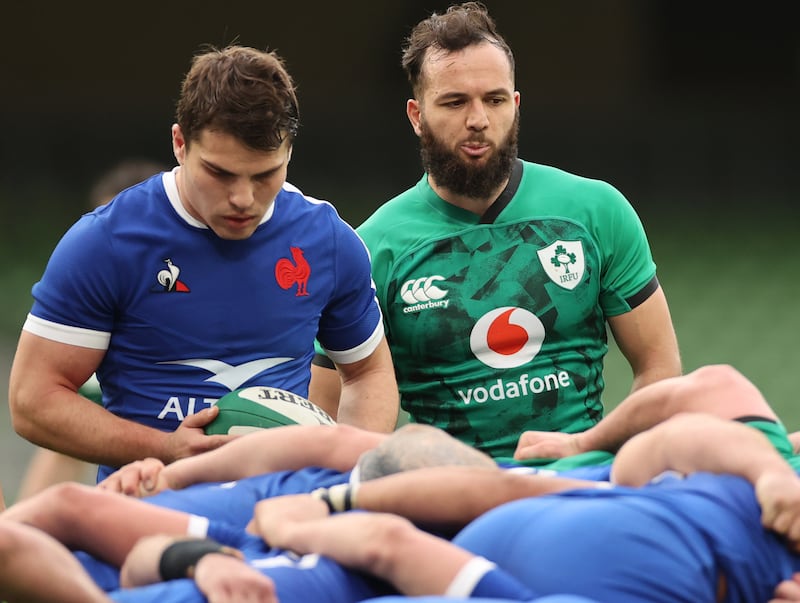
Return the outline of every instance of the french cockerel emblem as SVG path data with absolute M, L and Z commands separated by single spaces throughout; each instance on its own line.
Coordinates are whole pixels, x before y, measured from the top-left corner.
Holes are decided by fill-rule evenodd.
M 307 284 L 311 269 L 309 263 L 304 257 L 302 248 L 296 247 L 290 247 L 292 259 L 282 258 L 277 261 L 275 268 L 275 274 L 276 280 L 280 287 L 284 289 L 289 289 L 292 285 L 297 284 L 297 289 L 296 296 L 308 296 Z

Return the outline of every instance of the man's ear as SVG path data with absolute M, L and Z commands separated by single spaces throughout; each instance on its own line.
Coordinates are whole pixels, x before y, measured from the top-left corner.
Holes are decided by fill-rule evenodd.
M 173 152 L 176 159 L 179 165 L 183 165 L 185 161 L 186 149 L 186 141 L 179 125 L 177 124 L 173 124 L 171 129 Z
M 421 133 L 420 125 L 421 119 L 421 115 L 420 102 L 413 98 L 407 100 L 407 116 L 416 135 L 420 137 Z

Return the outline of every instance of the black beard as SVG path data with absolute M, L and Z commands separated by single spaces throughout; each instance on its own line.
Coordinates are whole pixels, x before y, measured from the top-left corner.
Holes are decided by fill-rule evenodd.
M 423 167 L 437 185 L 456 195 L 481 200 L 488 200 L 510 175 L 515 160 L 518 154 L 519 113 L 518 112 L 508 134 L 488 160 L 484 166 L 475 166 L 464 161 L 433 134 L 424 121 L 420 121 L 420 153 Z

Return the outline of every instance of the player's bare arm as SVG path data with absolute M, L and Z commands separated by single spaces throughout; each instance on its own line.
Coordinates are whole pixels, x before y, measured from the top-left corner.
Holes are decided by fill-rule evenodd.
M 10 376 L 9 403 L 15 429 L 20 435 L 37 444 L 89 462 L 119 466 L 145 456 L 157 457 L 167 462 L 218 447 L 232 438 L 225 436 L 205 436 L 202 427 L 217 415 L 213 407 L 188 417 L 176 432 L 166 433 L 116 416 L 77 393 L 78 389 L 95 370 L 103 357 L 103 351 L 60 343 L 23 330 Z
M 194 565 L 191 573 L 199 589 L 211 603 L 221 603 L 243 601 L 249 601 L 255 603 L 278 603 L 274 584 L 270 578 L 243 562 L 243 558 L 239 552 L 228 547 L 221 547 L 224 552 L 204 554 Z M 186 539 L 159 535 L 154 535 L 142 539 L 133 547 L 121 569 L 120 583 L 126 588 L 146 585 L 162 581 L 160 566 L 162 556 L 168 547 Z
M 597 482 L 538 475 L 522 475 L 497 468 L 472 466 L 433 467 L 407 471 L 363 482 L 349 493 L 352 507 L 370 511 L 393 513 L 407 518 L 416 524 L 445 531 L 456 531 L 479 515 L 499 505 L 512 500 L 578 488 L 597 488 Z M 261 501 L 257 507 L 257 512 L 274 513 L 276 518 L 281 511 L 281 497 Z M 291 519 L 298 519 L 298 511 L 286 505 Z M 316 509 L 324 508 L 317 505 Z
M 337 415 L 337 422 L 353 425 L 368 430 L 386 433 L 391 432 L 396 426 L 399 410 L 399 395 L 390 350 L 384 337 L 377 348 L 367 358 L 353 363 L 337 365 L 342 381 L 341 395 Z
M 339 372 L 334 368 L 319 365 L 312 363 L 311 368 L 311 377 L 309 385 L 309 392 L 308 399 L 324 410 L 333 418 L 337 419 L 342 384 Z
M 310 466 L 317 466 L 343 471 L 352 470 L 362 452 L 372 449 L 385 439 L 386 435 L 343 425 L 288 425 L 255 432 L 239 437 L 217 449 L 176 461 L 166 466 L 155 458 L 128 464 L 99 484 L 102 488 L 135 496 L 149 496 L 167 488 L 177 490 L 197 483 L 221 481 L 231 481 L 274 471 L 295 470 Z
M 519 459 L 536 458 L 559 458 L 593 450 L 605 450 L 614 453 L 631 437 L 681 412 L 704 412 L 726 419 L 734 419 L 747 416 L 755 416 L 767 419 L 778 420 L 776 415 L 755 385 L 730 365 L 712 365 L 700 368 L 684 376 L 668 378 L 648 385 L 633 392 L 597 424 L 584 432 L 574 434 L 527 431 L 521 436 L 515 456 Z
M 739 475 L 756 485 L 761 478 L 768 474 L 779 475 L 788 482 L 800 481 L 794 471 L 763 433 L 745 424 L 702 413 L 682 413 L 632 438 L 618 452 L 611 473 L 612 481 L 624 485 L 641 486 L 666 470 L 671 470 L 686 474 L 701 471 Z
M 700 413 L 683 413 L 633 438 L 620 449 L 612 469 L 612 481 L 626 485 L 641 485 L 668 469 L 687 474 L 698 471 L 739 475 L 753 484 L 762 509 L 762 524 L 784 535 L 796 550 L 800 545 L 800 477 L 761 432 L 744 424 Z
M 191 535 L 191 516 L 185 513 L 150 504 L 140 500 L 81 484 L 66 482 L 55 485 L 32 497 L 14 504 L 0 514 L 0 519 L 28 524 L 45 532 L 72 550 L 83 550 L 115 566 L 120 566 L 135 543 L 142 537 L 157 534 L 180 536 Z
M 329 516 L 323 503 L 310 497 L 286 497 L 288 504 L 316 503 L 317 511 L 313 520 L 309 514 L 302 520 L 290 520 L 284 513 L 279 521 L 274 521 L 275 513 L 261 513 L 258 534 L 272 546 L 287 549 L 299 554 L 319 554 L 327 556 L 348 567 L 368 572 L 392 583 L 403 593 L 410 596 L 444 594 L 454 579 L 474 555 L 448 542 L 416 529 L 411 522 L 395 515 L 379 513 L 348 513 Z
M 608 323 L 618 347 L 629 363 L 633 373 L 632 391 L 661 379 L 681 375 L 682 369 L 678 344 L 664 290 L 659 286 L 649 298 L 628 312 L 608 319 Z

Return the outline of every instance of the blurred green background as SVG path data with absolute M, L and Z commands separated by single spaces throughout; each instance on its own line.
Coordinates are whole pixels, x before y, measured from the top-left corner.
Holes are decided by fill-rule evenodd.
M 631 200 L 645 224 L 677 329 L 686 371 L 707 363 L 729 363 L 744 371 L 764 392 L 791 429 L 800 429 L 800 404 L 795 403 L 798 332 L 800 159 L 800 3 L 769 1 L 756 4 L 681 0 L 489 0 L 485 2 L 517 55 L 517 88 L 522 92 L 521 156 L 613 183 Z M 382 202 L 413 183 L 420 175 L 416 141 L 404 114 L 409 91 L 400 67 L 400 43 L 413 23 L 450 2 L 422 0 L 304 4 L 232 2 L 141 2 L 109 9 L 108 4 L 89 0 L 79 3 L 42 2 L 19 5 L 16 20 L 7 22 L 0 45 L 0 207 L 3 226 L 0 238 L 0 369 L 6 378 L 15 340 L 31 300 L 30 292 L 55 242 L 86 206 L 92 181 L 117 161 L 134 155 L 172 164 L 169 130 L 181 77 L 201 44 L 223 45 L 232 41 L 280 51 L 297 81 L 302 123 L 290 170 L 290 180 L 311 195 L 332 201 L 354 226 Z M 0 482 L 11 496 L 31 448 L 11 431 L 5 407 L 0 417 Z M 630 387 L 630 372 L 614 348 L 607 361 L 607 404 L 612 407 Z

